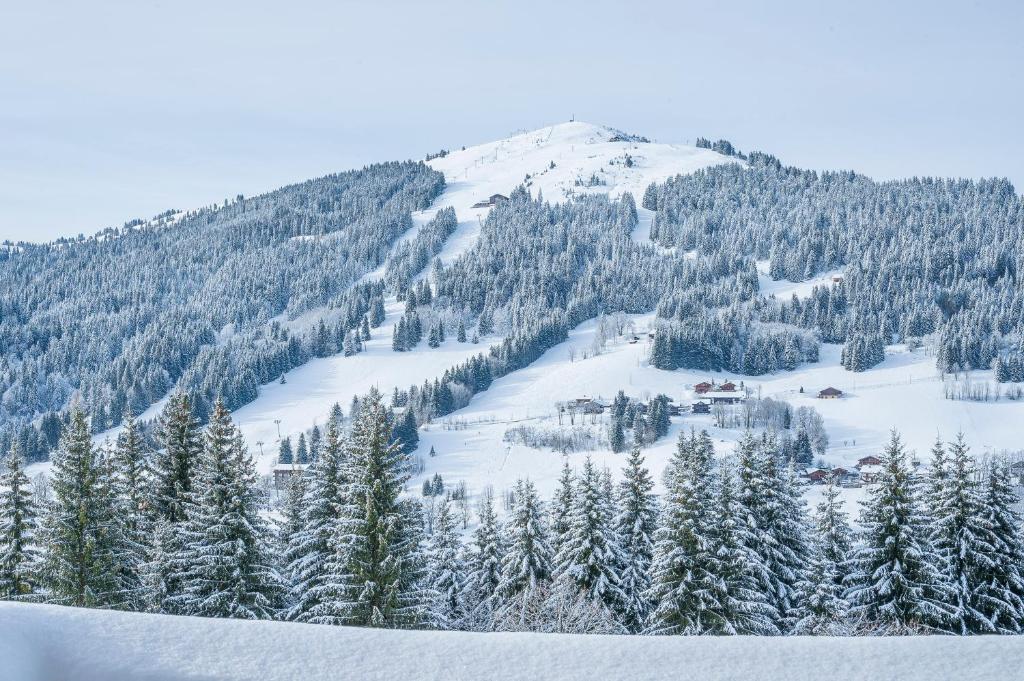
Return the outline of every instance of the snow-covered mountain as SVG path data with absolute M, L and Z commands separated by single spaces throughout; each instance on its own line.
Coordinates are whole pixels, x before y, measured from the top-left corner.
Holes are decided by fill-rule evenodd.
M 620 388 L 633 398 L 646 398 L 662 392 L 683 405 L 694 399 L 693 385 L 704 380 L 742 382 L 751 394 L 788 400 L 794 407 L 812 406 L 822 414 L 830 439 L 828 463 L 850 467 L 861 457 L 878 452 L 891 428 L 899 428 L 910 448 L 924 458 L 937 433 L 947 440 L 962 431 L 979 454 L 1020 448 L 1018 423 L 1024 422 L 1024 401 L 978 402 L 948 400 L 931 350 L 891 346 L 883 363 L 864 373 L 850 373 L 840 365 L 840 346 L 823 345 L 820 362 L 761 377 L 694 371 L 661 371 L 648 365 L 653 314 L 629 316 L 629 334 L 611 336 L 600 354 L 591 353 L 597 322 L 586 322 L 530 366 L 499 380 L 462 410 L 424 426 L 416 457 L 425 464 L 422 476 L 411 481 L 413 488 L 424 478 L 439 474 L 448 482 L 465 481 L 472 493 L 490 484 L 499 493 L 522 477 L 532 478 L 545 496 L 553 490 L 564 457 L 551 450 L 509 441 L 508 431 L 520 425 L 547 431 L 559 427 L 556 403 L 584 397 L 611 399 Z M 459 223 L 438 256 L 448 264 L 473 247 L 490 206 L 477 206 L 496 194 L 508 195 L 518 184 L 554 203 L 585 193 L 633 194 L 638 202 L 648 184 L 719 164 L 744 161 L 699 147 L 648 142 L 610 128 L 581 122 L 569 122 L 450 152 L 427 163 L 445 174 L 446 188 L 429 209 L 413 214 L 414 227 L 398 240 L 411 239 L 441 208 L 453 207 Z M 430 380 L 501 339 L 496 336 L 481 339 L 479 346 L 450 339 L 434 350 L 422 344 L 408 353 L 391 352 L 391 337 L 403 306 L 392 298 L 387 302 L 385 323 L 375 332 L 362 354 L 314 359 L 286 374 L 284 381 L 261 386 L 259 397 L 234 415 L 265 473 L 274 465 L 279 437 L 296 436 L 316 423 L 323 424 L 333 403 L 347 404 L 374 385 L 385 394 Z M 670 434 L 644 451 L 650 466 L 658 473 L 673 452 L 677 433 L 692 427 L 709 429 L 723 453 L 731 450 L 740 430 L 717 428 L 711 415 L 674 418 Z M 809 295 L 814 286 L 828 284 L 841 271 L 828 271 L 798 283 L 771 280 L 766 263 L 760 263 L 760 293 L 782 299 Z M 574 465 L 588 455 L 617 473 L 622 459 L 603 446 L 569 455 Z M 639 220 L 633 239 L 646 242 L 653 212 L 638 206 Z M 830 385 L 845 391 L 844 400 L 816 400 L 817 391 Z M 595 434 L 607 427 L 607 415 L 586 422 Z M 321 312 L 313 310 L 291 324 L 313 323 Z M 862 488 L 842 492 L 849 502 L 861 497 Z M 153 417 L 163 405 L 157 403 L 142 418 Z M 383 277 L 383 266 L 365 278 Z M 991 372 L 977 372 L 976 378 L 986 380 Z M 112 438 L 116 429 L 98 437 Z M 630 343 L 635 331 L 641 341 Z
M 613 197 L 632 191 L 638 203 L 647 185 L 679 174 L 738 160 L 692 145 L 652 143 L 612 128 L 580 122 L 568 122 L 458 150 L 427 162 L 431 167 L 444 173 L 447 187 L 430 208 L 413 214 L 414 225 L 398 242 L 414 238 L 420 227 L 446 206 L 456 209 L 458 229 L 449 237 L 438 257 L 448 263 L 473 247 L 490 207 L 473 207 L 496 194 L 508 195 L 518 184 L 554 203 L 583 193 L 604 193 Z M 422 347 L 408 353 L 392 353 L 390 339 L 403 307 L 392 299 L 388 304 L 386 321 L 366 345 L 366 351 L 353 357 L 335 356 L 314 359 L 286 374 L 284 384 L 276 382 L 261 386 L 259 398 L 234 413 L 252 451 L 260 456 L 261 470 L 273 467 L 279 437 L 294 436 L 316 423 L 323 423 L 335 401 L 343 405 L 375 386 L 387 395 L 394 387 L 402 388 L 436 378 L 447 369 L 482 351 L 497 338 L 484 338 L 479 345 L 448 342 L 435 351 Z M 645 240 L 652 213 L 640 208 L 641 218 L 634 238 Z M 314 310 L 291 322 L 292 328 L 315 322 L 324 311 Z M 164 405 L 160 401 L 140 416 L 144 421 L 157 415 Z M 118 427 L 98 435 L 97 441 L 115 438 Z M 383 277 L 383 265 L 364 279 Z

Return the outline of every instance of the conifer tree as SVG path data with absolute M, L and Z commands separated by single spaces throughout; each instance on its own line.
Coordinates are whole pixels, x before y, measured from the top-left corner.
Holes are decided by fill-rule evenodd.
M 816 508 L 816 528 L 812 557 L 806 580 L 801 591 L 793 633 L 815 635 L 838 635 L 845 632 L 849 606 L 844 596 L 845 589 L 843 585 L 851 546 L 851 532 L 839 500 L 839 490 L 831 476 L 827 481 L 822 500 Z
M 467 617 L 468 628 L 475 630 L 484 630 L 490 627 L 497 604 L 497 595 L 502 576 L 502 564 L 504 549 L 493 504 L 493 495 L 488 488 L 484 494 L 480 504 L 480 522 L 473 534 L 473 540 L 469 550 L 467 583 L 466 587 Z
M 0 599 L 15 599 L 29 595 L 35 588 L 35 570 L 39 556 L 36 545 L 37 514 L 30 490 L 30 482 L 24 472 L 22 457 L 15 442 L 11 447 L 5 462 L 6 469 L 0 475 Z
M 580 593 L 612 610 L 622 610 L 626 600 L 621 588 L 619 573 L 622 560 L 614 530 L 614 516 L 604 498 L 605 493 L 601 475 L 588 457 L 577 480 L 577 487 L 569 520 L 569 528 L 555 557 L 554 576 L 557 588 L 564 589 L 573 596 Z
M 303 530 L 303 516 L 308 490 L 307 478 L 305 474 L 292 474 L 285 483 L 284 498 L 281 508 L 281 518 L 275 522 L 277 539 L 275 550 L 282 558 L 282 577 L 289 587 L 291 586 L 287 571 L 288 561 L 286 557 L 293 538 L 297 536 Z
M 949 447 L 944 480 L 938 488 L 932 513 L 934 519 L 933 546 L 942 563 L 951 593 L 948 603 L 954 608 L 950 625 L 953 633 L 964 635 L 971 633 L 993 633 L 996 627 L 979 608 L 978 591 L 984 587 L 982 581 L 987 575 L 987 567 L 999 558 L 995 543 L 996 539 L 982 519 L 983 500 L 975 478 L 974 463 L 961 433 Z
M 735 463 L 729 458 L 720 464 L 717 487 L 719 518 L 714 538 L 715 546 L 715 555 L 718 560 L 722 589 L 719 634 L 772 635 L 780 633 L 776 623 L 776 611 L 758 585 L 756 575 L 760 565 L 759 558 L 753 549 L 749 531 L 742 515 L 742 509 L 738 499 Z
M 285 573 L 290 586 L 290 606 L 285 618 L 296 621 L 324 624 L 338 624 L 342 622 L 340 608 L 336 602 L 339 593 L 332 586 L 341 582 L 342 574 L 333 573 L 335 546 L 335 535 L 345 501 L 344 490 L 344 448 L 339 436 L 339 427 L 335 419 L 329 419 L 321 453 L 309 471 L 308 484 L 303 503 L 301 530 L 290 535 L 284 555 Z
M 655 554 L 651 572 L 652 586 L 649 599 L 655 604 L 646 632 L 654 634 L 685 634 L 726 633 L 728 626 L 724 613 L 726 596 L 721 577 L 722 567 L 717 555 L 716 526 L 719 519 L 714 497 L 713 446 L 706 432 L 697 435 L 691 431 L 690 437 L 680 433 L 677 449 L 666 470 L 665 477 L 666 491 L 663 501 L 661 523 L 656 535 Z
M 625 435 L 621 419 L 613 416 L 611 420 L 611 424 L 609 430 L 609 436 L 610 448 L 614 453 L 618 453 L 622 451 L 626 448 L 626 442 Z
M 158 519 L 153 526 L 151 538 L 146 547 L 146 559 L 141 568 L 140 579 L 144 592 L 143 610 L 153 613 L 173 612 L 173 606 L 167 601 L 171 595 L 171 585 L 174 581 L 175 564 L 172 555 L 178 545 L 175 527 L 165 519 Z
M 290 465 L 295 463 L 295 459 L 290 437 L 287 436 L 280 440 L 278 459 L 276 461 L 280 464 Z
M 623 622 L 627 629 L 634 632 L 640 631 L 645 623 L 651 607 L 648 591 L 651 585 L 650 570 L 654 552 L 654 540 L 657 524 L 657 501 L 652 492 L 655 483 L 644 463 L 639 447 L 634 446 L 624 470 L 624 478 L 619 487 L 619 511 L 616 520 L 617 535 L 620 544 L 622 565 L 620 577 L 620 583 L 624 598 L 621 609 Z
M 464 592 L 466 584 L 466 576 L 461 554 L 461 543 L 458 532 L 458 523 L 452 511 L 450 502 L 444 499 L 440 504 L 434 526 L 434 532 L 431 539 L 426 579 L 428 587 L 432 593 L 431 622 L 434 627 L 442 629 L 458 629 L 465 614 Z
M 974 594 L 977 607 L 997 632 L 1007 634 L 1018 634 L 1024 631 L 1024 542 L 1021 535 L 1020 517 L 1016 509 L 1020 501 L 1011 480 L 1008 466 L 1005 461 L 993 460 L 990 464 L 984 487 L 980 523 L 986 528 L 993 551 L 983 560 L 979 561 L 978 585 Z
M 528 480 L 519 480 L 515 487 L 513 508 L 504 528 L 506 551 L 501 567 L 502 578 L 498 588 L 498 595 L 502 608 L 507 610 L 521 608 L 529 601 L 537 590 L 546 586 L 550 581 L 552 573 L 552 552 L 549 544 L 547 527 L 544 522 L 542 505 L 533 483 Z
M 114 542 L 115 532 L 109 508 L 104 505 L 108 499 L 99 488 L 102 483 L 102 464 L 91 442 L 91 432 L 83 410 L 75 406 L 53 461 L 51 484 L 52 498 L 43 521 L 43 534 L 45 549 L 41 577 L 51 602 L 82 607 L 105 606 L 117 597 L 118 586 L 114 565 Z
M 146 511 L 148 488 L 150 481 L 145 443 L 134 416 L 129 409 L 124 418 L 123 427 L 109 456 L 108 468 L 110 476 L 111 505 L 113 510 L 113 519 L 117 525 L 117 559 L 123 595 L 122 606 L 130 609 L 140 610 L 145 608 L 144 588 L 140 576 L 146 561 L 151 533 L 151 523 Z
M 204 436 L 203 449 L 196 472 L 192 503 L 182 530 L 176 561 L 182 571 L 175 576 L 181 585 L 181 593 L 168 598 L 176 612 L 200 616 L 248 619 L 272 619 L 281 605 L 282 585 L 271 550 L 270 530 L 260 514 L 260 501 L 254 465 L 223 401 L 217 400 Z
M 198 424 L 192 413 L 191 402 L 187 394 L 178 392 L 171 396 L 159 419 L 157 434 L 159 447 L 152 460 L 152 496 L 150 506 L 156 518 L 163 518 L 173 524 L 183 522 L 186 517 L 186 506 L 189 502 L 193 477 L 202 448 L 201 437 Z
M 575 477 L 567 459 L 565 458 L 551 506 L 550 528 L 552 555 L 556 555 L 561 549 L 562 544 L 569 531 L 571 514 L 574 506 L 575 486 Z
M 377 390 L 373 388 L 361 402 L 352 429 L 345 471 L 346 482 L 345 501 L 335 539 L 337 548 L 333 570 L 341 577 L 332 587 L 337 590 L 338 617 L 342 623 L 360 626 L 396 627 L 417 627 L 427 619 L 427 595 L 423 591 L 422 519 L 417 502 L 410 500 L 400 500 L 399 496 L 408 478 L 407 458 L 396 443 L 391 442 L 391 425 L 388 413 Z
M 756 574 L 761 589 L 777 612 L 775 623 L 784 632 L 792 623 L 800 587 L 809 558 L 802 498 L 796 488 L 791 469 L 780 471 L 776 442 L 773 437 L 763 437 L 759 442 L 748 432 L 739 445 L 740 504 L 746 523 L 750 546 L 757 558 Z
M 882 457 L 882 472 L 861 515 L 862 539 L 851 560 L 851 571 L 847 579 L 849 587 L 846 596 L 851 605 L 850 615 L 864 618 L 881 632 L 901 633 L 946 625 L 953 613 L 947 602 L 951 593 L 941 569 L 941 559 L 935 552 L 929 540 L 927 522 L 914 497 L 905 451 L 898 434 L 894 431 Z

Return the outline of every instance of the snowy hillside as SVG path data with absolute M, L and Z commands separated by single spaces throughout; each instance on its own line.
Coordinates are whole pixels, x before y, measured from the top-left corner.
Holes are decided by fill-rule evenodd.
M 1024 647 L 1016 637 L 813 638 L 589 636 L 511 633 L 497 634 L 360 629 L 283 623 L 162 616 L 3 603 L 0 608 L 0 674 L 5 681 L 117 681 L 138 680 L 271 681 L 347 679 L 373 681 L 452 679 L 601 681 L 606 680 L 739 681 L 763 679 L 862 681 L 961 679 L 1001 681 L 1015 677 L 1024 662 Z
M 508 195 L 518 184 L 525 184 L 534 195 L 540 194 L 554 203 L 582 193 L 606 193 L 612 196 L 631 191 L 638 202 L 648 184 L 663 181 L 668 177 L 735 160 L 707 149 L 692 146 L 643 142 L 608 127 L 573 121 L 459 150 L 428 163 L 446 176 L 446 189 L 430 208 L 413 214 L 414 227 L 399 239 L 399 243 L 409 239 L 442 208 L 454 207 L 459 224 L 438 255 L 444 261 L 450 261 L 474 246 L 480 226 L 490 208 L 472 207 L 494 194 Z M 497 339 L 485 338 L 477 345 L 456 343 L 452 338 L 437 351 L 422 346 L 409 353 L 392 353 L 391 337 L 402 306 L 391 299 L 385 324 L 374 332 L 365 352 L 349 358 L 338 355 L 312 361 L 286 374 L 286 384 L 270 383 L 260 387 L 260 397 L 233 414 L 254 454 L 260 455 L 259 441 L 264 443 L 259 465 L 264 472 L 273 466 L 278 436 L 293 436 L 317 423 L 322 424 L 335 401 L 346 407 L 353 397 L 375 386 L 385 394 L 440 376 L 448 368 L 485 349 Z M 292 329 L 307 327 L 331 311 L 316 309 L 286 323 Z M 652 213 L 641 208 L 641 222 L 633 236 L 645 240 Z M 161 401 L 140 416 L 144 420 L 155 417 L 165 404 Z M 115 438 L 119 428 L 98 435 L 97 442 Z M 365 276 L 363 280 L 383 277 L 383 266 Z M 583 187 L 591 177 L 597 177 L 602 183 Z M 44 469 L 48 464 L 38 464 L 33 470 Z
M 633 345 L 621 337 L 613 339 L 599 355 L 581 356 L 592 346 L 597 324 L 591 320 L 571 332 L 569 340 L 550 350 L 530 367 L 498 380 L 489 390 L 475 397 L 468 407 L 422 429 L 418 453 L 427 463 L 426 478 L 438 472 L 447 482 L 466 480 L 471 492 L 479 492 L 483 485 L 492 485 L 497 493 L 510 488 L 518 478 L 531 478 L 545 497 L 553 494 L 564 457 L 555 451 L 506 442 L 505 432 L 521 424 L 544 430 L 570 430 L 567 416 L 559 427 L 556 403 L 583 397 L 611 399 L 620 388 L 631 398 L 647 399 L 662 392 L 683 405 L 694 401 L 693 385 L 708 379 L 741 381 L 753 394 L 785 400 L 795 407 L 810 406 L 821 412 L 831 441 L 825 459 L 834 465 L 850 468 L 862 457 L 880 452 L 891 429 L 898 428 L 909 448 L 925 461 L 937 434 L 947 441 L 962 431 L 977 455 L 1020 449 L 1020 425 L 1024 420 L 1024 402 L 985 403 L 947 400 L 932 356 L 923 350 L 911 352 L 902 346 L 891 346 L 886 361 L 869 371 L 854 374 L 839 365 L 840 346 L 823 345 L 820 363 L 802 365 L 798 370 L 757 377 L 687 370 L 665 371 L 648 366 L 649 345 L 644 332 L 654 322 L 654 315 L 640 315 L 630 318 L 644 340 Z M 674 452 L 678 433 L 691 427 L 711 432 L 720 453 L 730 453 L 743 431 L 717 428 L 712 415 L 673 416 L 671 433 L 643 451 L 649 467 L 659 474 Z M 590 451 L 576 451 L 567 458 L 577 468 L 588 455 L 618 477 L 625 455 L 612 453 L 606 445 Z M 598 434 L 608 431 L 609 415 L 577 417 L 577 423 Z M 817 400 L 817 390 L 834 385 L 847 393 L 841 400 Z M 855 518 L 858 508 L 850 502 L 861 499 L 866 487 L 840 491 Z M 433 446 L 438 456 L 426 456 Z M 661 490 L 660 475 L 656 475 L 657 489 Z M 821 488 L 811 488 L 812 499 Z

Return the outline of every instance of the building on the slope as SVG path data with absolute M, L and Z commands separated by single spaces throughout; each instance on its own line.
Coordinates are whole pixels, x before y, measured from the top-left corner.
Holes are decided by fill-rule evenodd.
M 718 391 L 723 392 L 734 392 L 737 390 L 737 386 L 733 383 L 728 381 L 718 386 Z
M 277 463 L 273 470 L 273 476 L 275 489 L 279 491 L 286 489 L 293 476 L 306 474 L 309 464 L 291 463 Z
M 842 397 L 843 393 L 841 390 L 835 388 L 830 386 L 820 391 L 817 395 L 818 399 L 836 399 Z
M 472 208 L 483 208 L 492 207 L 500 203 L 508 200 L 508 197 L 501 194 L 493 194 L 487 199 L 472 205 Z
M 875 464 L 866 464 L 858 466 L 860 480 L 866 484 L 876 483 L 882 471 L 882 466 Z
M 734 391 L 725 391 L 717 390 L 704 393 L 702 397 L 710 401 L 712 405 L 732 405 L 742 403 L 746 398 L 745 394 Z
M 698 394 L 704 394 L 708 392 L 714 388 L 714 384 L 710 382 L 705 381 L 697 384 L 694 387 L 694 392 Z
M 709 402 L 703 401 L 697 401 L 692 404 L 691 409 L 691 413 L 696 414 L 711 414 L 711 406 Z
M 871 465 L 878 466 L 882 464 L 882 460 L 878 457 L 873 455 L 869 455 L 858 460 L 857 466 L 855 467 L 859 469 L 863 466 L 867 465 Z

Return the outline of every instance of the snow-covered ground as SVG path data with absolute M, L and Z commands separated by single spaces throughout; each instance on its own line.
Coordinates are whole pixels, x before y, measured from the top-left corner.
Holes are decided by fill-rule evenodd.
M 0 603 L 0 677 L 5 681 L 272 681 L 351 679 L 361 681 L 477 680 L 644 681 L 742 681 L 767 679 L 853 681 L 933 681 L 944 679 L 999 681 L 1016 678 L 1024 664 L 1024 644 L 1019 637 L 812 638 L 587 636 L 514 633 L 486 634 L 346 628 L 286 623 L 178 617 L 7 603 Z
M 487 392 L 476 395 L 468 406 L 449 417 L 423 427 L 418 454 L 425 462 L 424 477 L 439 473 L 448 484 L 465 481 L 473 495 L 489 484 L 499 494 L 522 476 L 534 480 L 543 496 L 552 495 L 565 457 L 557 452 L 504 442 L 505 431 L 520 424 L 548 430 L 571 430 L 567 415 L 560 426 L 555 403 L 582 397 L 611 399 L 619 389 L 633 397 L 642 398 L 664 393 L 682 405 L 693 401 L 692 385 L 708 379 L 742 381 L 752 394 L 786 400 L 795 407 L 812 406 L 822 414 L 831 441 L 825 459 L 834 465 L 851 466 L 862 456 L 879 453 L 892 428 L 899 429 L 907 446 L 925 462 L 937 434 L 948 440 L 962 431 L 976 454 L 1021 449 L 1024 402 L 971 402 L 946 400 L 933 357 L 926 350 L 909 351 L 903 346 L 890 346 L 886 361 L 865 373 L 850 373 L 839 365 L 841 346 L 822 345 L 820 363 L 802 365 L 798 370 L 757 377 L 690 370 L 664 371 L 648 366 L 649 342 L 645 332 L 653 321 L 653 314 L 630 317 L 642 340 L 633 345 L 624 338 L 613 338 L 600 354 L 582 358 L 584 351 L 590 352 L 598 323 L 591 319 L 572 331 L 568 340 L 548 351 L 530 366 L 496 381 Z M 671 432 L 643 452 L 660 486 L 660 473 L 672 455 L 679 432 L 690 427 L 709 430 L 720 453 L 731 452 L 742 432 L 715 428 L 712 415 L 673 416 Z M 578 466 L 587 455 L 617 475 L 625 457 L 604 447 L 568 455 L 571 466 Z M 576 417 L 576 423 L 603 432 L 607 429 L 608 415 Z M 855 513 L 866 488 L 841 490 L 850 512 Z M 832 385 L 846 394 L 839 400 L 817 400 L 818 391 Z M 975 380 L 991 379 L 991 372 L 977 372 Z M 808 500 L 813 503 L 819 488 L 810 488 Z M 433 447 L 436 457 L 426 455 Z

